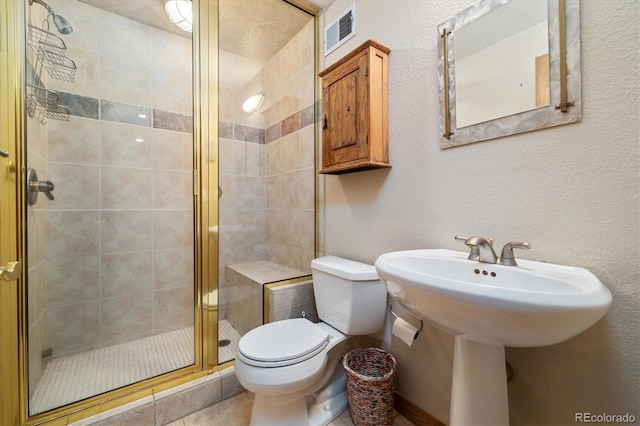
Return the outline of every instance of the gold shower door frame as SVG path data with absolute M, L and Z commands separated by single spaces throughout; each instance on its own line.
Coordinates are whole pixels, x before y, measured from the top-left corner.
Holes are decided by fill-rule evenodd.
M 20 141 L 24 136 L 20 110 L 24 109 L 22 83 L 24 83 L 23 63 L 17 58 L 24 57 L 20 49 L 19 35 L 23 9 L 17 2 L 0 0 L 0 149 L 8 154 L 8 158 L 0 158 L 0 266 L 5 267 L 9 262 L 21 260 L 19 254 L 22 250 L 18 245 L 20 241 L 17 230 L 19 229 L 18 202 L 18 191 L 16 165 L 21 163 Z M 16 281 L 0 281 L 0 424 L 5 425 L 19 424 L 20 419 L 20 403 L 19 392 L 21 375 L 19 359 L 19 288 L 23 283 L 22 276 Z
M 30 417 L 28 413 L 28 399 L 26 303 L 25 279 L 0 282 L 0 424 L 67 424 L 190 381 L 233 364 L 217 365 L 218 265 L 218 200 L 217 196 L 218 180 L 218 0 L 193 0 L 194 10 L 193 49 L 194 80 L 193 84 L 194 120 L 195 278 L 194 304 L 195 314 L 195 361 L 193 365 Z M 26 249 L 25 239 L 26 207 L 22 185 L 26 172 L 24 87 L 25 83 L 25 0 L 12 1 L 0 0 L 0 123 L 0 150 L 10 152 L 10 158 L 0 158 L 0 266 L 15 260 L 21 261 L 22 277 L 26 277 L 25 271 Z

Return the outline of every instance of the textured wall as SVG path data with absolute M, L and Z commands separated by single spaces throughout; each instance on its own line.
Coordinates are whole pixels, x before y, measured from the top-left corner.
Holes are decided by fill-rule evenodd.
M 581 2 L 583 121 L 578 123 L 446 150 L 438 148 L 437 25 L 475 2 L 469 0 L 357 1 L 357 35 L 325 59 L 322 70 L 370 37 L 391 48 L 389 71 L 390 170 L 370 171 L 340 176 L 325 176 L 324 181 L 324 252 L 370 263 L 386 251 L 420 248 L 463 249 L 452 237 L 457 234 L 493 236 L 499 245 L 512 240 L 528 240 L 534 248 L 517 254 L 524 258 L 585 267 L 597 275 L 613 292 L 613 305 L 605 318 L 586 332 L 562 344 L 544 348 L 507 349 L 507 358 L 516 374 L 509 386 L 511 424 L 573 424 L 575 412 L 640 414 L 639 373 L 639 190 L 638 151 L 639 129 L 639 4 L 635 1 L 602 2 L 587 0 Z M 410 349 L 393 339 L 390 349 L 399 360 L 398 393 L 447 423 L 454 338 L 429 326 Z M 320 17 L 328 24 L 353 1 L 335 0 Z

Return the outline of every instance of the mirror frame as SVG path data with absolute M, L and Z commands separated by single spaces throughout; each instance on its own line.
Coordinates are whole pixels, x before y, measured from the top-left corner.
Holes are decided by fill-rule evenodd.
M 513 0 L 481 0 L 474 5 L 439 25 L 438 30 L 439 35 L 438 50 L 439 59 L 438 74 L 440 113 L 440 148 L 443 149 L 576 122 L 581 121 L 581 66 L 580 43 L 580 19 L 579 0 L 548 0 L 549 66 L 550 105 L 472 125 L 456 129 L 455 43 L 455 31 Z

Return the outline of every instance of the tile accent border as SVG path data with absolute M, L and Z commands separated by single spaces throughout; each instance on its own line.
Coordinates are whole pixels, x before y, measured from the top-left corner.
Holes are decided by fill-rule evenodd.
M 261 144 L 268 144 L 292 133 L 315 123 L 315 111 L 314 104 L 313 104 L 295 113 L 266 129 L 262 129 L 254 127 L 245 126 L 227 122 L 219 121 L 219 138 L 236 140 Z
M 154 109 L 153 110 L 153 127 L 158 129 L 173 130 L 182 132 L 193 133 L 193 120 L 191 116 Z
M 60 104 L 69 110 L 71 115 L 77 116 L 85 118 L 99 119 L 99 101 L 98 99 L 62 92 L 57 92 L 60 100 Z
M 262 144 L 264 144 L 265 138 L 265 133 L 264 129 L 257 128 L 240 125 L 237 124 L 233 124 L 233 139 L 248 142 L 252 142 Z
M 219 138 L 229 139 L 233 139 L 233 123 L 224 122 L 220 121 L 219 124 Z
M 61 104 L 69 109 L 71 115 L 80 117 L 100 120 L 189 133 L 193 133 L 193 121 L 192 116 L 140 106 L 127 104 L 62 92 L 57 92 L 60 98 Z M 314 104 L 309 106 L 289 116 L 267 129 L 263 129 L 226 122 L 219 122 L 219 137 L 261 144 L 267 144 L 315 123 L 315 113 Z
M 118 103 L 105 100 L 100 100 L 100 115 L 99 119 L 106 121 L 129 124 L 148 127 L 152 127 L 152 112 L 151 108 Z
M 266 129 L 265 135 L 267 144 L 290 134 L 314 123 L 315 121 L 315 105 L 312 104 L 275 124 Z
M 60 104 L 69 109 L 71 115 L 80 117 L 112 122 L 121 123 L 166 130 L 170 130 L 188 133 L 193 133 L 193 116 L 181 114 L 151 108 L 149 107 L 126 104 L 107 100 L 83 96 L 73 94 L 64 92 L 57 92 L 60 98 Z

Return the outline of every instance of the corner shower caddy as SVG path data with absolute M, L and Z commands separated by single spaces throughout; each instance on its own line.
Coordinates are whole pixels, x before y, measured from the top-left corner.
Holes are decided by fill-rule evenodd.
M 45 69 L 51 78 L 74 83 L 77 66 L 73 61 L 66 56 L 67 47 L 63 40 L 54 34 L 46 29 L 28 25 L 28 45 L 34 53 L 36 58 L 33 73 L 32 83 L 26 85 L 27 101 L 27 111 L 30 117 L 34 117 L 37 110 L 39 121 L 44 124 L 46 119 L 53 119 L 65 121 L 69 120 L 70 111 L 65 107 L 61 105 L 59 95 L 54 91 L 46 88 L 42 80 L 42 70 Z

